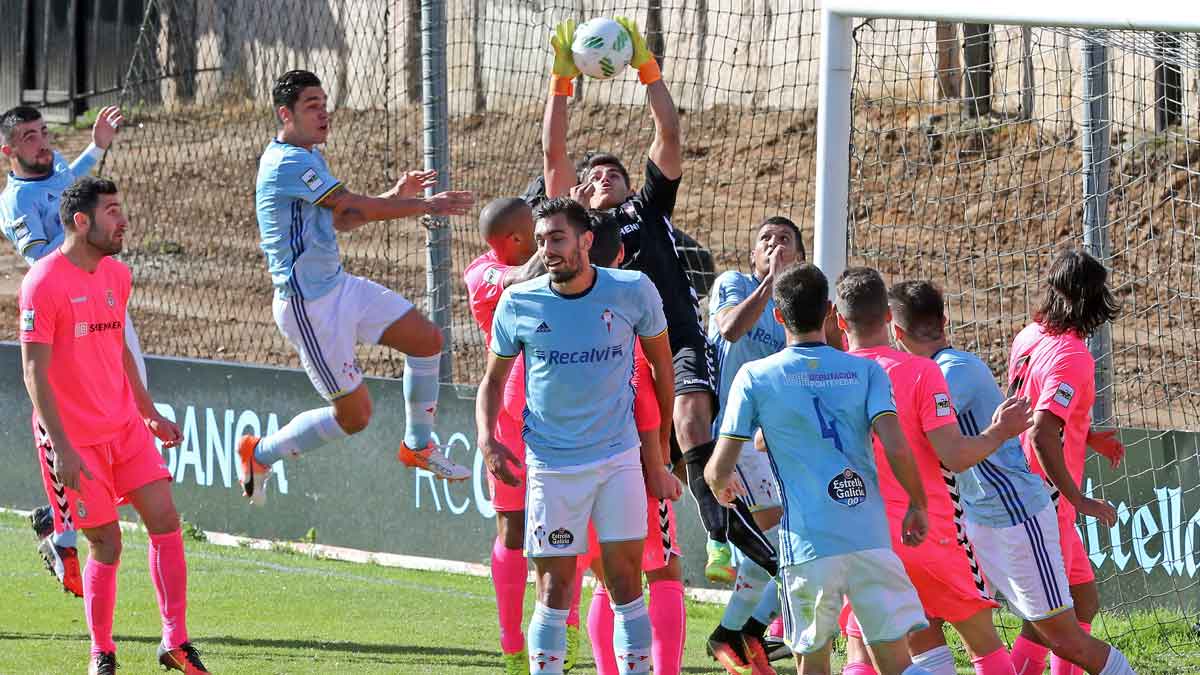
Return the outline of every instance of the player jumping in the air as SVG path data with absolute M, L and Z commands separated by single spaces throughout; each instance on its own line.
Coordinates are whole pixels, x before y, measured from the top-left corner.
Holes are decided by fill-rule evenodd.
M 999 606 L 987 593 L 956 515 L 943 466 L 950 472 L 962 470 L 996 451 L 1006 439 L 1015 437 L 1029 426 L 1029 403 L 1015 398 L 1003 402 L 988 427 L 975 436 L 964 436 L 959 428 L 946 381 L 936 363 L 889 347 L 890 311 L 886 285 L 877 271 L 863 267 L 847 269 L 838 280 L 836 304 L 839 326 L 848 336 L 851 354 L 873 360 L 886 371 L 893 387 L 899 420 L 918 467 L 928 497 L 929 537 L 920 547 L 903 546 L 900 527 L 907 505 L 905 494 L 895 477 L 885 469 L 880 470 L 880 484 L 892 529 L 892 543 L 920 597 L 926 616 L 952 624 L 962 637 L 978 675 L 1012 675 L 1009 656 L 993 625 L 993 608 Z M 946 648 L 939 624 L 909 636 L 908 645 L 914 661 L 934 674 L 953 673 L 953 654 Z M 857 675 L 870 670 L 854 620 L 849 621 L 848 672 Z M 877 457 L 882 457 L 882 448 L 876 448 Z M 864 608 L 854 604 L 855 613 Z
M 34 431 L 45 490 L 53 505 L 56 525 L 77 526 L 88 540 L 90 552 L 83 574 L 84 608 L 91 640 L 90 674 L 114 675 L 117 665 L 112 630 L 122 543 L 117 506 L 132 504 L 149 534 L 149 567 L 162 621 L 162 640 L 157 651 L 160 665 L 187 673 L 207 672 L 189 639 L 186 623 L 187 571 L 179 518 L 171 494 L 171 476 L 153 440 L 156 436 L 167 448 L 180 443 L 180 428 L 160 415 L 139 377 L 134 358 L 125 342 L 123 329 L 131 286 L 130 269 L 109 257 L 121 251 L 127 226 L 117 187 L 110 181 L 85 176 L 61 193 L 60 213 L 65 232 L 61 247 L 35 263 L 22 282 L 20 297 L 20 336 L 25 383 L 34 409 Z
M 645 87 L 647 100 L 656 131 L 645 165 L 645 180 L 640 190 L 634 192 L 626 169 L 618 157 L 604 153 L 590 155 L 577 173 L 567 151 L 568 118 L 567 103 L 573 89 L 572 79 L 579 75 L 571 50 L 576 22 L 570 20 L 558 25 L 551 41 L 555 53 L 551 89 L 545 110 L 542 139 L 546 193 L 551 198 L 572 195 L 587 207 L 603 211 L 620 223 L 626 257 L 623 268 L 645 273 L 655 285 L 663 299 L 668 324 L 676 378 L 672 428 L 686 464 L 689 485 L 710 538 L 706 574 L 712 580 L 730 582 L 734 577 L 727 540 L 731 540 L 746 554 L 772 572 L 777 566 L 775 552 L 753 523 L 745 504 L 738 502 L 744 519 L 730 519 L 711 494 L 703 479 L 703 467 L 713 449 L 712 424 L 716 399 L 713 368 L 699 314 L 698 299 L 677 253 L 671 220 L 682 175 L 682 157 L 679 115 L 658 64 L 633 21 L 617 17 L 634 42 L 631 63 Z
M 519 465 L 512 473 L 521 480 L 515 487 L 499 481 L 489 472 L 488 479 L 497 520 L 497 536 L 492 546 L 491 571 L 499 618 L 501 648 L 507 675 L 529 673 L 529 662 L 521 629 L 528 564 L 523 552 L 525 511 L 524 454 L 521 450 L 522 414 L 525 404 L 523 362 L 517 360 L 504 387 L 504 404 L 497 423 L 496 436 L 506 447 L 515 448 Z M 535 244 L 532 209 L 520 198 L 499 198 L 482 208 L 479 218 L 480 233 L 490 250 L 473 260 L 463 272 L 473 316 L 489 344 L 495 311 L 503 290 L 509 286 L 546 273 Z M 567 622 L 567 644 L 564 672 L 573 668 L 580 641 L 579 594 L 583 578 L 577 577 Z
M 58 210 L 61 193 L 77 178 L 88 174 L 111 144 L 124 116 L 117 107 L 107 107 L 100 110 L 92 129 L 92 143 L 70 164 L 51 147 L 48 126 L 37 109 L 19 106 L 0 114 L 0 151 L 9 159 L 10 171 L 4 191 L 0 195 L 0 228 L 29 266 L 60 247 L 65 236 Z M 69 529 L 55 533 L 50 505 L 36 510 L 30 517 L 39 540 L 39 552 L 48 569 L 57 576 L 65 590 L 77 596 L 83 596 L 76 544 L 76 531 Z M 142 383 L 146 384 L 146 370 L 138 338 L 130 318 L 125 316 L 125 340 L 134 356 Z
M 639 339 L 650 362 L 655 391 L 667 417 L 673 396 L 670 353 L 662 301 L 652 283 L 640 273 L 595 268 L 589 264 L 590 222 L 584 207 L 569 199 L 550 199 L 537 212 L 535 236 L 548 274 L 506 289 L 496 309 L 488 365 L 477 398 L 478 445 L 491 472 L 502 481 L 516 486 L 518 459 L 495 435 L 506 381 L 515 357 L 521 356 L 526 370 L 525 446 L 527 487 L 525 553 L 535 561 L 538 603 L 528 630 L 530 668 L 537 673 L 561 673 L 566 643 L 565 628 L 578 555 L 586 550 L 589 518 L 598 532 L 608 589 L 615 604 L 614 651 L 624 673 L 649 673 L 651 657 L 651 630 L 641 586 L 641 563 L 646 526 L 647 486 L 656 497 L 666 496 L 677 483 L 658 458 L 644 457 L 632 416 L 634 341 Z
M 753 272 L 748 274 L 730 270 L 717 277 L 709 297 L 709 340 L 714 349 L 719 379 L 719 406 L 714 432 L 719 431 L 734 376 L 744 364 L 773 354 L 784 348 L 786 340 L 784 328 L 774 317 L 773 282 L 784 270 L 797 261 L 804 262 L 805 252 L 798 227 L 786 217 L 776 216 L 762 221 L 750 257 Z M 779 611 L 779 596 L 774 578 L 753 560 L 743 557 L 739 564 L 733 591 L 720 623 L 709 637 L 707 649 L 726 669 L 743 668 L 755 661 L 760 671 L 769 668 L 764 645 L 764 631 Z M 782 515 L 781 497 L 766 455 L 747 442 L 736 466 L 738 478 L 747 489 L 746 500 L 758 526 L 776 547 L 779 540 L 777 527 Z
M 642 559 L 642 569 L 648 581 L 649 597 L 649 614 L 652 631 L 651 658 L 655 675 L 680 675 L 686 632 L 686 619 L 682 573 L 673 501 L 682 495 L 682 485 L 677 483 L 669 498 L 659 498 L 647 491 L 647 532 Z M 599 582 L 594 590 L 588 615 L 588 631 L 598 675 L 617 675 L 621 672 L 613 650 L 614 612 L 609 593 L 604 583 L 604 571 L 599 562 L 601 546 L 595 540 L 595 528 L 590 528 L 589 552 L 580 558 L 578 578 L 586 564 L 592 568 Z M 670 464 L 668 432 L 664 429 L 660 406 L 654 392 L 649 364 L 638 343 L 635 347 L 635 387 L 634 418 L 646 459 L 658 456 L 663 467 Z M 617 223 L 601 217 L 593 222 L 593 241 L 588 258 L 599 267 L 619 267 L 624 254 Z
M 1089 498 L 1080 491 L 1087 445 L 1093 445 L 1116 466 L 1125 450 L 1112 436 L 1102 434 L 1090 435 L 1092 405 L 1096 394 L 1094 380 L 1095 364 L 1084 339 L 1117 315 L 1119 306 L 1107 286 L 1107 270 L 1099 261 L 1082 251 L 1069 250 L 1060 254 L 1050 267 L 1042 300 L 1030 323 L 1014 339 L 1008 366 L 1008 385 L 1034 403 L 1034 425 L 1021 439 L 1025 455 L 1033 471 L 1049 480 L 1062 496 L 1057 501 L 1059 540 L 1076 617 L 1084 632 L 1090 632 L 1091 622 L 1099 610 L 1099 597 L 1094 573 L 1075 526 L 1078 513 L 1096 518 L 1105 526 L 1111 526 L 1116 520 L 1116 510 L 1106 502 Z M 1047 651 L 1056 645 L 1027 621 L 1013 647 L 1013 662 L 1019 675 L 1043 672 Z M 1128 666 L 1118 650 L 1111 649 L 1103 673 L 1127 673 Z M 1068 675 L 1075 667 L 1056 656 L 1050 660 L 1053 675 Z M 1092 660 L 1085 666 L 1092 673 L 1098 661 Z
M 242 436 L 238 447 L 244 494 L 258 505 L 265 500 L 264 484 L 274 462 L 310 451 L 366 429 L 373 409 L 354 350 L 358 343 L 380 344 L 404 353 L 405 432 L 397 458 L 406 465 L 423 468 L 447 480 L 464 480 L 471 471 L 448 460 L 430 440 L 437 406 L 439 365 L 443 340 L 441 331 L 400 295 L 372 281 L 346 273 L 342 267 L 336 237 L 371 222 L 429 214 L 446 215 L 464 214 L 474 201 L 468 192 L 444 192 L 425 198 L 417 196 L 437 179 L 433 172 L 410 172 L 379 197 L 354 194 L 330 173 L 318 146 L 326 142 L 331 124 L 325 92 L 316 74 L 295 69 L 282 75 L 273 86 L 273 101 L 280 130 L 260 158 L 255 200 L 262 244 L 275 290 L 273 312 L 276 323 L 297 352 L 316 390 L 332 404 L 299 414 L 277 432 L 264 437 Z
M 957 474 L 967 532 L 982 570 L 991 585 L 1001 591 L 1015 613 L 1032 624 L 1038 635 L 1062 658 L 1081 665 L 1091 674 L 1104 673 L 1113 648 L 1089 635 L 1078 625 L 1060 550 L 1058 525 L 1045 482 L 1031 471 L 1017 439 L 1006 440 L 996 452 Z M 894 338 L 910 353 L 936 360 L 946 378 L 962 434 L 977 435 L 1005 398 L 987 365 L 974 354 L 953 348 L 945 331 L 946 316 L 942 293 L 929 281 L 905 281 L 890 288 Z M 1039 666 L 1044 670 L 1044 655 Z
M 830 672 L 829 656 L 845 595 L 861 610 L 863 630 L 876 662 L 885 675 L 925 675 L 927 671 L 911 663 L 903 638 L 911 631 L 927 625 L 917 596 L 891 546 L 887 520 L 877 478 L 876 456 L 871 447 L 872 429 L 882 439 L 886 460 L 910 498 L 901 530 L 904 545 L 917 546 L 926 536 L 925 493 L 897 419 L 888 377 L 876 363 L 835 350 L 824 343 L 824 322 L 830 306 L 827 280 L 817 267 L 805 264 L 791 267 L 774 279 L 775 317 L 784 323 L 788 346 L 779 353 L 745 364 L 733 378 L 716 451 L 705 472 L 711 489 L 724 500 L 745 489 L 735 476 L 737 462 L 757 428 L 762 430 L 772 468 L 781 489 L 784 513 L 780 530 L 780 583 L 787 643 L 796 653 L 798 671 L 813 675 Z

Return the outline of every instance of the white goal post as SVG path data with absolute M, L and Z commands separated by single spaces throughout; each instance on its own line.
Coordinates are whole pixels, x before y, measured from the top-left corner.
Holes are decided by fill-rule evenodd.
M 1116 29 L 1170 32 L 1200 32 L 1200 15 L 1176 0 L 1140 0 L 1133 2 L 1106 0 L 997 0 L 986 2 L 971 2 L 963 0 L 824 0 L 822 7 L 820 63 L 819 67 L 815 204 L 814 261 L 825 273 L 831 282 L 845 269 L 847 258 L 848 213 L 851 125 L 851 82 L 854 52 L 852 21 L 857 18 L 898 19 L 1092 29 Z

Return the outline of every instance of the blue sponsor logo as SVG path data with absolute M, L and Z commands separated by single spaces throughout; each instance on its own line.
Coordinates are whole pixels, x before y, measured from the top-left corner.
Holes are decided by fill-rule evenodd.
M 613 345 L 602 348 L 594 348 L 583 350 L 571 351 L 537 348 L 533 350 L 534 358 L 542 360 L 551 365 L 598 363 L 622 357 L 624 352 L 624 345 Z

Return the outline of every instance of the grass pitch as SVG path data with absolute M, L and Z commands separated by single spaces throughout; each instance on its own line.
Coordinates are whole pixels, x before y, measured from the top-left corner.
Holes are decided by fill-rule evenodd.
M 189 628 L 213 673 L 400 673 L 477 674 L 499 672 L 498 637 L 490 579 L 321 560 L 286 552 L 230 548 L 188 539 L 189 581 Z M 81 601 L 62 593 L 40 564 L 26 520 L 11 514 L 0 514 L 0 674 L 84 672 L 89 644 Z M 147 575 L 145 534 L 126 532 L 119 584 L 119 597 L 114 629 L 123 675 L 161 672 L 154 658 L 160 627 L 153 589 Z M 1097 622 L 1097 635 L 1113 634 L 1141 675 L 1162 675 L 1200 672 L 1200 650 L 1185 618 L 1160 614 Z M 703 651 L 704 638 L 721 617 L 719 606 L 689 602 L 685 673 L 720 673 Z M 594 673 L 585 633 L 577 673 Z M 779 673 L 795 673 L 793 665 L 779 662 Z M 960 674 L 973 672 L 960 660 Z M 532 593 L 526 601 L 527 614 L 532 609 Z M 585 589 L 584 613 L 591 594 Z

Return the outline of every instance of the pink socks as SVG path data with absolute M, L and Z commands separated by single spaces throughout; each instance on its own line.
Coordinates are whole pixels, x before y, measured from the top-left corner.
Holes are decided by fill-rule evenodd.
M 111 565 L 98 562 L 89 556 L 84 569 L 83 578 L 83 587 L 85 615 L 92 641 L 91 651 L 93 655 L 103 652 L 115 652 L 116 647 L 112 637 L 113 616 L 116 602 L 118 561 Z
M 1051 675 L 1084 675 L 1083 669 L 1076 665 L 1064 659 L 1052 654 L 1050 660 L 1050 671 Z M 1082 622 L 1079 622 L 1080 626 L 1086 633 L 1091 634 L 1091 624 Z
M 1017 675 L 1041 675 L 1045 670 L 1046 657 L 1049 652 L 1049 648 L 1038 644 L 1019 635 L 1014 642 L 1011 654 L 1011 662 Z
M 855 663 L 853 664 L 846 664 L 842 671 L 842 675 L 878 675 L 870 663 Z
M 502 651 L 507 654 L 520 652 L 524 647 L 525 643 L 521 628 L 523 617 L 523 605 L 527 581 L 527 563 L 522 550 L 506 548 L 502 540 L 496 537 L 493 548 L 491 562 L 491 573 L 495 589 L 500 629 L 500 640 Z
M 652 658 L 655 675 L 678 675 L 681 671 L 683 650 L 686 633 L 686 620 L 683 585 L 681 581 L 671 580 L 660 580 L 649 583 L 649 615 L 652 628 Z
M 1014 669 L 1012 660 L 1008 652 L 1003 647 L 985 656 L 974 658 L 972 662 L 976 675 L 1013 675 Z
M 597 675 L 618 675 L 613 641 L 615 614 L 612 608 L 609 594 L 604 586 L 597 584 L 593 593 L 588 615 L 587 628 L 589 639 L 592 645 L 593 656 Z
M 163 646 L 174 648 L 188 641 L 186 622 L 187 594 L 187 569 L 181 532 L 178 528 L 174 532 L 162 534 L 149 534 L 148 561 L 150 575 L 154 585 L 161 616 Z
M 778 616 L 770 625 L 768 631 L 769 636 L 778 638 L 782 638 L 784 633 L 783 621 L 782 616 Z
M 582 586 L 587 569 L 587 565 L 583 562 L 583 556 L 580 556 L 572 589 L 571 601 L 568 608 L 567 625 L 575 627 L 580 627 L 580 610 Z

